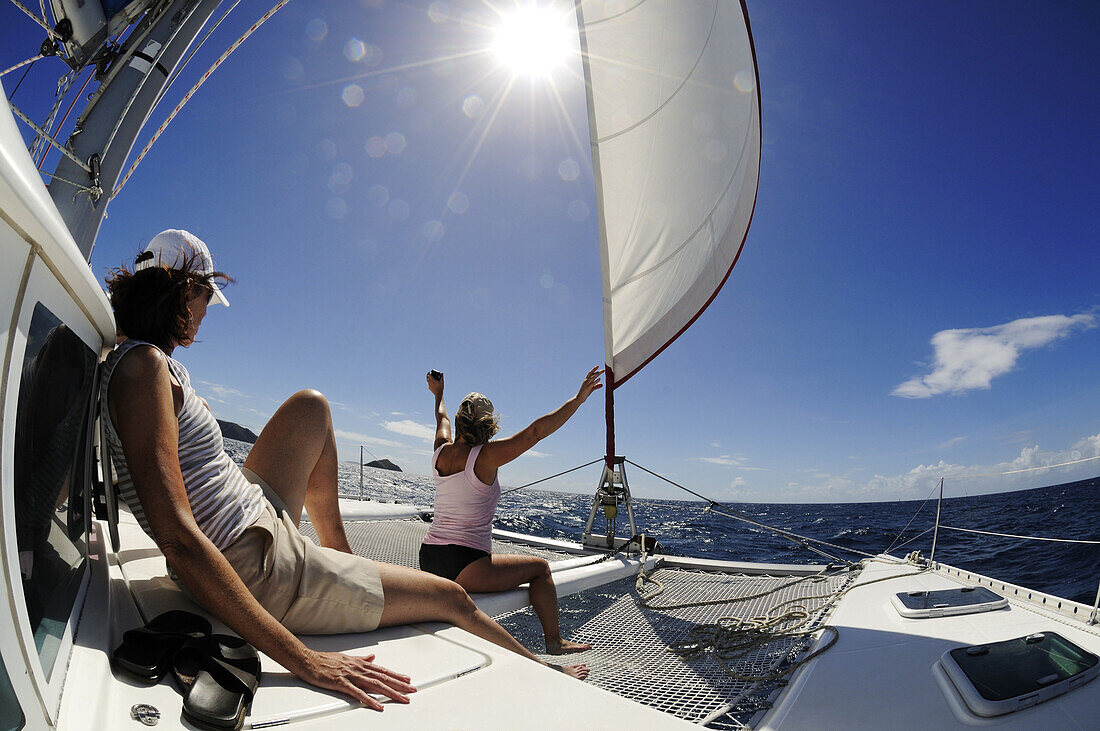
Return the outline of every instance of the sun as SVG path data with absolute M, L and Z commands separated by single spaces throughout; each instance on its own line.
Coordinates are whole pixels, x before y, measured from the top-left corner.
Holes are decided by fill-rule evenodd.
M 570 55 L 575 51 L 575 31 L 569 23 L 569 15 L 548 7 L 522 6 L 502 15 L 500 24 L 496 29 L 491 49 L 505 67 L 515 76 L 548 77 L 565 64 Z

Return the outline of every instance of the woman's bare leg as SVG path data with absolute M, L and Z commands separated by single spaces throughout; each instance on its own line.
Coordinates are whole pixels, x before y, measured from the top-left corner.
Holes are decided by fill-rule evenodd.
M 335 440 L 328 402 L 322 394 L 314 390 L 304 390 L 296 393 L 284 402 L 265 426 L 243 464 L 261 477 L 279 495 L 296 525 L 300 522 L 303 506 L 308 510 L 311 523 L 323 546 L 351 553 L 340 515 L 337 492 L 338 464 Z
M 385 600 L 380 626 L 390 626 L 417 622 L 440 621 L 447 622 L 531 660 L 542 662 L 518 642 L 504 629 L 476 606 L 466 591 L 456 583 L 429 573 L 395 565 L 378 562 Z M 582 680 L 589 674 L 585 665 L 569 665 L 561 668 L 567 674 Z
M 456 577 L 456 582 L 468 592 L 483 592 L 492 593 L 510 590 L 529 582 L 530 602 L 542 626 L 548 654 L 562 654 L 590 649 L 591 645 L 563 640 L 560 634 L 556 588 L 547 561 L 537 557 L 505 554 L 488 556 L 472 562 Z

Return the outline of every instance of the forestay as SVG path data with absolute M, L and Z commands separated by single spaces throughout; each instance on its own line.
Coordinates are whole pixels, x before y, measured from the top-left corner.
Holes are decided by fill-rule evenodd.
M 758 82 L 753 46 L 744 5 L 734 0 L 582 0 L 577 4 L 585 73 L 589 96 L 589 121 L 599 209 L 606 361 L 612 370 L 612 385 L 620 385 L 676 338 L 705 309 L 726 280 L 741 251 L 753 213 L 758 182 L 761 136 Z

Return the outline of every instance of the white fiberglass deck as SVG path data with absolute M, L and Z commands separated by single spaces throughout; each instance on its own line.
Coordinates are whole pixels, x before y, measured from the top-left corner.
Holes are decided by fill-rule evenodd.
M 310 728 L 357 727 L 431 729 L 462 728 L 607 728 L 624 724 L 638 728 L 688 728 L 681 720 L 623 699 L 522 658 L 456 628 L 438 623 L 391 628 L 363 634 L 303 638 L 308 647 L 363 655 L 375 653 L 379 663 L 408 673 L 419 690 L 408 705 L 390 703 L 382 714 L 351 705 L 337 695 L 306 686 L 265 655 L 261 657 L 264 676 L 246 725 Z M 181 717 L 182 698 L 169 679 L 154 686 L 140 685 L 112 673 L 107 657 L 125 630 L 141 624 L 140 613 L 149 618 L 172 607 L 201 612 L 167 577 L 164 558 L 128 513 L 122 510 L 119 529 L 122 546 L 116 557 L 106 546 L 106 526 L 99 522 L 91 545 L 92 582 L 68 672 L 59 727 L 68 729 L 137 727 L 129 715 L 132 705 L 147 702 L 161 711 L 160 728 L 190 728 Z M 583 588 L 596 579 L 593 572 L 636 573 L 638 562 L 614 561 L 568 569 L 564 583 Z M 506 604 L 524 600 L 520 593 L 511 592 L 486 598 L 491 614 L 515 608 Z M 216 620 L 215 631 L 226 631 Z
M 872 561 L 834 610 L 828 623 L 839 630 L 838 644 L 800 669 L 757 728 L 808 729 L 858 728 L 873 729 L 933 729 L 989 726 L 1010 729 L 1095 729 L 1100 721 L 1100 682 L 1095 681 L 1045 703 L 1000 717 L 982 718 L 971 713 L 940 666 L 939 658 L 950 649 L 1015 638 L 1038 632 L 1054 631 L 1094 654 L 1100 654 L 1100 627 L 1086 625 L 1090 608 L 945 567 L 916 575 L 916 566 Z M 977 614 L 921 619 L 902 618 L 891 604 L 891 595 L 901 592 L 955 588 L 980 584 L 1010 599 L 1009 608 Z M 905 575 L 859 588 L 860 584 L 895 575 Z M 1025 600 L 1030 592 L 1039 604 Z

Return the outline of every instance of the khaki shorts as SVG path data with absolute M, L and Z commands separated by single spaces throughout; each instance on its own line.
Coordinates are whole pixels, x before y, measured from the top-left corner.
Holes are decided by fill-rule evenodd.
M 235 542 L 223 550 L 223 554 L 260 604 L 289 630 L 297 634 L 334 634 L 371 631 L 378 627 L 384 604 L 384 596 L 378 567 L 371 560 L 318 546 L 299 532 L 276 494 L 253 472 L 245 470 L 246 478 L 262 487 L 268 499 L 260 518 L 245 530 Z

